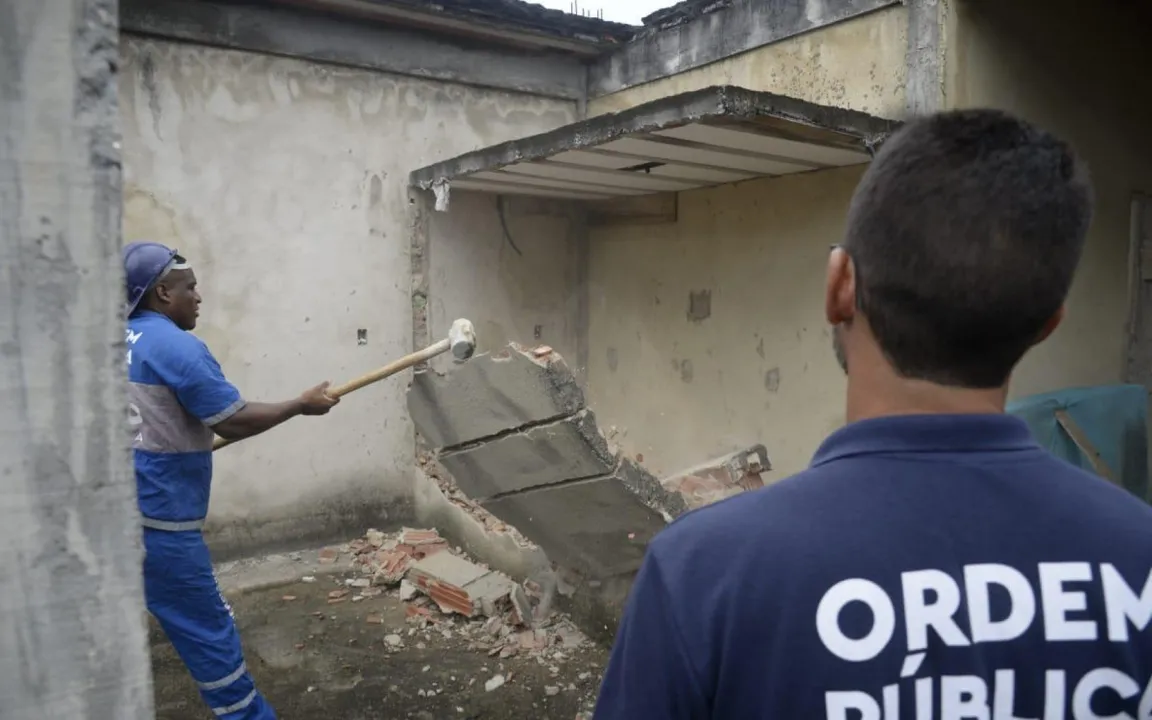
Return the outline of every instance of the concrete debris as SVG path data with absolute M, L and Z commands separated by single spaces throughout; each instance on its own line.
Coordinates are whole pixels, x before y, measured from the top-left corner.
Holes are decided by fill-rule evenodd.
M 482 524 L 487 532 L 496 534 L 507 535 L 519 545 L 526 548 L 536 547 L 515 528 L 510 526 L 485 509 L 477 502 L 461 491 L 452 478 L 431 453 L 424 451 L 417 455 L 417 462 L 426 477 L 436 482 L 442 494 L 454 505 L 466 511 Z
M 491 692 L 501 687 L 505 684 L 506 680 L 503 675 L 496 675 L 485 683 L 485 689 L 487 692 Z
M 755 490 L 764 487 L 762 474 L 772 469 L 766 448 L 762 445 L 757 445 L 710 461 L 662 480 L 661 484 L 670 492 L 677 493 L 684 498 L 689 508 L 694 509 L 705 506 L 743 492 Z
M 472 561 L 454 548 L 435 530 L 406 530 L 389 535 L 371 533 L 347 545 L 354 559 L 350 567 L 351 577 L 332 579 L 339 587 L 328 592 L 328 603 L 361 602 L 388 593 L 403 601 L 410 646 L 418 649 L 436 633 L 446 639 L 459 638 L 472 650 L 500 659 L 523 656 L 553 663 L 562 661 L 566 655 L 588 641 L 567 616 L 551 613 L 539 584 L 530 580 L 521 585 L 506 576 Z M 393 627 L 383 639 L 384 648 L 392 653 L 406 647 L 401 632 Z M 385 616 L 370 609 L 363 618 L 367 625 L 385 625 Z M 438 548 L 435 552 L 416 559 L 416 548 Z
M 447 552 L 441 552 L 414 563 L 408 574 L 408 578 L 416 587 L 434 600 L 443 613 L 455 612 L 469 618 L 481 614 L 489 616 L 497 613 L 496 603 L 508 597 L 515 584 L 507 577 Z

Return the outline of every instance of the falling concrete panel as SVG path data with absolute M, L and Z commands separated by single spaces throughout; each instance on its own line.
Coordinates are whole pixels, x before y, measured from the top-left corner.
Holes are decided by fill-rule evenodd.
M 584 395 L 571 371 L 561 356 L 546 347 L 528 351 L 514 344 L 497 353 L 478 356 L 458 366 L 446 376 L 429 370 L 416 374 L 408 393 L 408 409 L 416 429 L 432 447 L 451 447 L 578 412 L 585 407 Z
M 623 458 L 615 474 L 615 478 L 627 489 L 634 499 L 662 515 L 666 521 L 670 521 L 688 510 L 686 499 L 680 493 L 671 491 L 659 480 L 638 463 L 628 458 Z
M 553 562 L 587 576 L 597 578 L 632 572 L 639 568 L 648 543 L 666 524 L 664 518 L 656 511 L 639 502 L 616 475 L 602 478 L 529 491 L 499 498 L 484 504 L 486 509 L 515 527 L 528 538 L 539 545 Z
M 513 492 L 575 480 L 606 475 L 612 472 L 617 464 L 615 454 L 598 430 L 593 412 L 585 410 L 573 416 L 548 424 L 538 426 L 441 455 L 438 460 L 455 479 L 462 492 L 475 499 L 482 499 Z

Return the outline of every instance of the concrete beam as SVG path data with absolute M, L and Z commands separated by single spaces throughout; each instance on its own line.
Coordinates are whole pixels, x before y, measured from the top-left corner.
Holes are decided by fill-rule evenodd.
M 121 182 L 117 98 L 118 36 L 115 0 L 5 0 L 0 3 L 0 268 L 0 508 L 0 717 L 31 720 L 111 718 L 137 720 L 154 717 L 141 570 L 140 528 L 130 461 L 123 318 L 124 294 L 120 255 Z
M 590 68 L 589 97 L 598 97 L 707 65 L 744 52 L 895 4 L 901 0 L 731 0 L 729 4 L 715 3 L 716 9 L 675 25 L 639 37 L 613 54 L 598 61 Z
M 543 159 L 565 151 L 596 147 L 629 135 L 652 132 L 693 122 L 752 121 L 771 124 L 795 139 L 816 144 L 867 152 L 878 146 L 900 123 L 858 111 L 826 106 L 795 98 L 732 86 L 717 86 L 662 98 L 619 113 L 599 116 L 561 127 L 548 132 L 487 147 L 413 171 L 408 178 L 411 186 L 427 190 L 465 175 Z
M 584 98 L 586 67 L 576 58 L 558 53 L 518 51 L 485 43 L 454 40 L 404 27 L 394 27 L 303 10 L 180 0 L 121 0 L 121 21 L 124 32 L 219 47 L 309 60 L 410 76 L 577 101 Z
M 933 113 L 943 109 L 944 102 L 943 71 L 944 64 L 942 38 L 943 9 L 939 0 L 905 0 L 908 10 L 908 23 L 906 65 L 906 112 L 909 117 Z

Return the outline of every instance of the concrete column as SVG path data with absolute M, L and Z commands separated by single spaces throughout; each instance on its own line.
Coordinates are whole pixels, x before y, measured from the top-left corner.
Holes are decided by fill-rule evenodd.
M 0 720 L 133 720 L 153 717 L 147 635 L 142 595 L 140 535 L 128 449 L 122 283 L 119 259 L 120 186 L 116 75 L 118 60 L 116 0 L 0 0 L 0 475 Z
M 906 54 L 907 75 L 906 88 L 906 115 L 910 117 L 930 114 L 942 110 L 944 105 L 944 48 L 942 36 L 945 9 L 940 0 L 904 0 L 908 10 L 908 42 Z

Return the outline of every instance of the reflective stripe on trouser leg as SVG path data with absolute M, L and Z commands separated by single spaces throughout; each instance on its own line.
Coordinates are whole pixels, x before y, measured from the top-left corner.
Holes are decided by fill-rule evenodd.
M 206 545 L 198 532 L 173 533 L 146 529 L 143 534 L 146 553 L 144 568 L 145 591 L 149 610 L 157 619 L 198 685 L 203 698 L 216 716 L 225 720 L 275 720 L 275 713 L 256 689 L 244 663 L 239 636 L 228 606 L 217 586 Z

